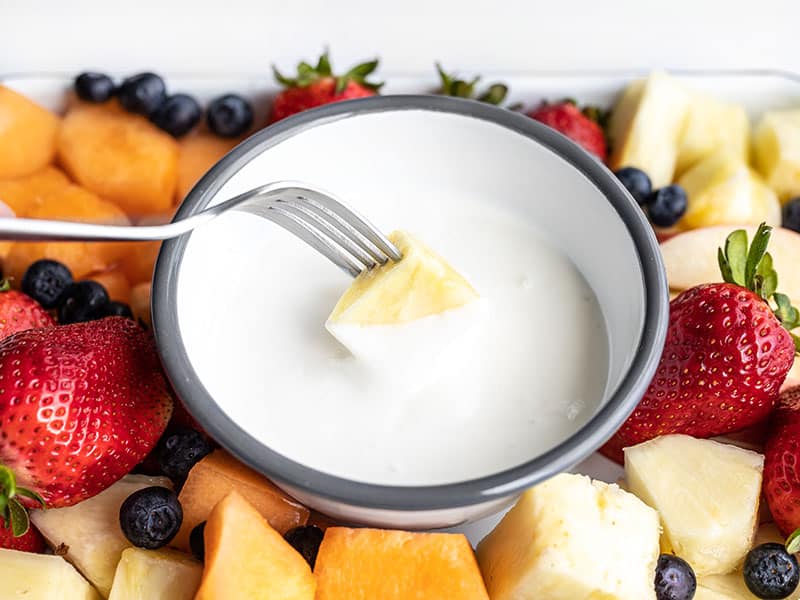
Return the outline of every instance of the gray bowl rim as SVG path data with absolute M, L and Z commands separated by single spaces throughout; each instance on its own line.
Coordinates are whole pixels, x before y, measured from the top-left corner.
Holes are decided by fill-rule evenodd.
M 488 121 L 535 140 L 575 167 L 607 198 L 627 228 L 636 249 L 642 269 L 645 304 L 644 323 L 637 351 L 624 377 L 605 405 L 585 424 L 557 446 L 527 462 L 501 472 L 465 481 L 438 485 L 420 486 L 380 485 L 351 480 L 316 470 L 275 452 L 239 427 L 215 402 L 196 374 L 182 341 L 177 312 L 178 271 L 191 232 L 163 244 L 156 263 L 152 293 L 152 313 L 155 338 L 167 376 L 188 410 L 218 443 L 237 458 L 277 483 L 317 497 L 360 508 L 399 511 L 430 511 L 472 506 L 514 495 L 554 475 L 574 467 L 607 441 L 635 408 L 655 372 L 664 345 L 668 316 L 668 288 L 657 240 L 641 209 L 608 168 L 566 137 L 520 113 L 471 100 L 429 95 L 395 95 L 374 97 L 330 104 L 284 119 L 252 135 L 219 161 L 192 189 L 177 212 L 175 219 L 185 218 L 205 207 L 224 184 L 252 159 L 300 131 L 333 121 L 367 113 L 413 110 L 442 112 Z

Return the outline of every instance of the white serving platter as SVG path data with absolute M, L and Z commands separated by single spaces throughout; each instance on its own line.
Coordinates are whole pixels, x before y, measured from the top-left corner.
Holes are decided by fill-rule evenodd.
M 574 98 L 581 104 L 594 104 L 609 108 L 628 82 L 646 75 L 646 71 L 595 71 L 507 73 L 487 74 L 480 81 L 486 84 L 501 82 L 509 86 L 508 104 L 520 103 L 526 108 L 538 105 L 541 101 Z M 785 108 L 800 108 L 800 75 L 776 70 L 704 71 L 670 71 L 693 89 L 706 91 L 721 99 L 742 104 L 753 120 L 766 110 Z M 170 92 L 184 92 L 192 94 L 205 101 L 227 92 L 239 93 L 252 99 L 256 108 L 257 123 L 265 123 L 270 99 L 279 89 L 269 73 L 229 76 L 220 73 L 194 76 L 164 74 Z M 63 110 L 72 82 L 72 76 L 61 74 L 23 74 L 0 75 L 0 82 L 20 92 L 55 111 Z M 414 94 L 435 92 L 438 86 L 437 75 L 432 73 L 383 75 L 387 84 L 380 90 L 385 94 Z M 597 453 L 574 468 L 574 472 L 583 473 L 605 481 L 616 482 L 622 474 L 621 468 Z M 450 530 L 465 533 L 474 545 L 499 521 L 501 515 L 495 515 Z M 468 79 L 473 73 L 463 72 L 460 76 Z

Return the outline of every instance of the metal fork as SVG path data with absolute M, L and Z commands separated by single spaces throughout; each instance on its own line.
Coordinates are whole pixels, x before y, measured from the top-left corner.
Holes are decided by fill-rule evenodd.
M 299 237 L 353 277 L 390 260 L 399 261 L 402 257 L 401 253 L 375 226 L 326 192 L 296 182 L 276 182 L 257 187 L 186 218 L 168 224 L 152 226 L 123 226 L 31 219 L 0 218 L 0 239 L 19 241 L 133 241 L 164 240 L 180 236 L 232 210 L 253 214 L 272 221 Z

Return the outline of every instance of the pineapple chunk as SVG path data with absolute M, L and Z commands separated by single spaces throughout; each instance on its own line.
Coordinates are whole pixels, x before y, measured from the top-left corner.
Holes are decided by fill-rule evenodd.
M 116 568 L 123 550 L 131 546 L 119 527 L 119 508 L 128 496 L 139 489 L 151 486 L 172 487 L 169 479 L 162 477 L 150 477 L 142 475 L 128 475 L 99 494 L 70 507 L 32 511 L 31 520 L 53 548 L 66 547 L 65 557 L 107 598 L 110 592 Z
M 686 124 L 689 107 L 689 94 L 678 81 L 664 73 L 654 72 L 645 80 L 631 83 L 613 110 L 608 130 L 612 145 L 612 152 L 608 165 L 614 170 L 628 166 L 640 168 L 650 176 L 654 189 L 672 183 L 678 156 L 679 143 Z
M 723 103 L 704 93 L 692 93 L 685 129 L 679 143 L 676 170 L 677 175 L 682 174 L 701 160 L 718 151 L 723 150 L 730 152 L 744 163 L 748 163 L 750 126 L 747 113 L 742 106 Z
M 657 513 L 633 495 L 614 485 L 592 480 L 583 475 L 561 474 L 527 491 L 501 522 L 478 546 L 476 554 L 491 600 L 515 600 L 524 599 L 571 600 L 595 598 L 606 600 L 651 600 L 655 598 L 654 574 L 659 553 L 659 526 Z
M 781 226 L 781 208 L 777 196 L 763 181 L 739 156 L 729 152 L 720 152 L 710 156 L 698 163 L 681 177 L 678 183 L 684 187 L 688 195 L 689 202 L 687 212 L 677 225 L 685 230 L 718 225 L 757 225 L 764 221 L 773 226 Z
M 199 586 L 202 573 L 202 565 L 191 557 L 180 552 L 169 550 L 150 551 L 137 548 L 129 548 L 123 551 L 117 567 L 109 600 L 192 600 Z
M 783 203 L 800 194 L 800 109 L 766 112 L 754 131 L 754 157 L 756 166 L 769 185 L 778 195 Z
M 2 589 L 0 596 L 5 599 L 46 600 L 100 600 L 99 594 L 69 563 L 59 556 L 36 554 L 2 548 L 0 552 L 0 578 Z
M 397 374 L 398 367 L 396 359 L 399 355 L 412 358 L 415 365 L 431 360 L 443 352 L 470 330 L 480 309 L 477 293 L 467 280 L 431 250 L 406 232 L 396 231 L 388 237 L 398 248 L 404 257 L 398 262 L 390 261 L 381 267 L 362 273 L 340 299 L 326 322 L 326 329 L 364 363 L 380 366 L 389 364 Z
M 662 546 L 665 552 L 673 552 L 690 563 L 698 576 L 730 573 L 740 564 L 751 547 L 756 529 L 764 459 L 761 454 L 733 446 L 683 435 L 668 435 L 625 449 L 625 476 L 632 492 L 659 512 L 663 527 Z

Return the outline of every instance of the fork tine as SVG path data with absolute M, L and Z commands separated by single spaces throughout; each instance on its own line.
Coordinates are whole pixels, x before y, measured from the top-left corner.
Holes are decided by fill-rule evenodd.
M 364 269 L 363 265 L 359 264 L 337 244 L 333 242 L 308 224 L 305 220 L 279 206 L 271 206 L 269 210 L 261 212 L 261 216 L 265 217 L 286 229 L 314 248 L 351 276 L 356 278 Z
M 351 228 L 355 230 L 378 249 L 391 259 L 397 261 L 401 260 L 402 255 L 396 247 L 378 230 L 352 209 L 344 205 L 326 194 L 308 188 L 289 188 L 297 198 L 303 198 L 307 202 L 325 213 L 339 217 L 339 221 L 344 223 Z
M 343 232 L 337 225 L 341 225 L 340 221 L 326 219 L 327 213 L 321 213 L 305 202 L 290 198 L 287 202 L 280 198 L 274 206 L 279 206 L 288 212 L 295 214 L 308 221 L 317 229 L 343 247 L 368 269 L 375 267 L 378 263 L 379 259 L 363 249 L 362 245 L 349 235 L 350 230 Z M 388 258 L 376 249 L 375 251 L 383 262 L 387 262 Z

